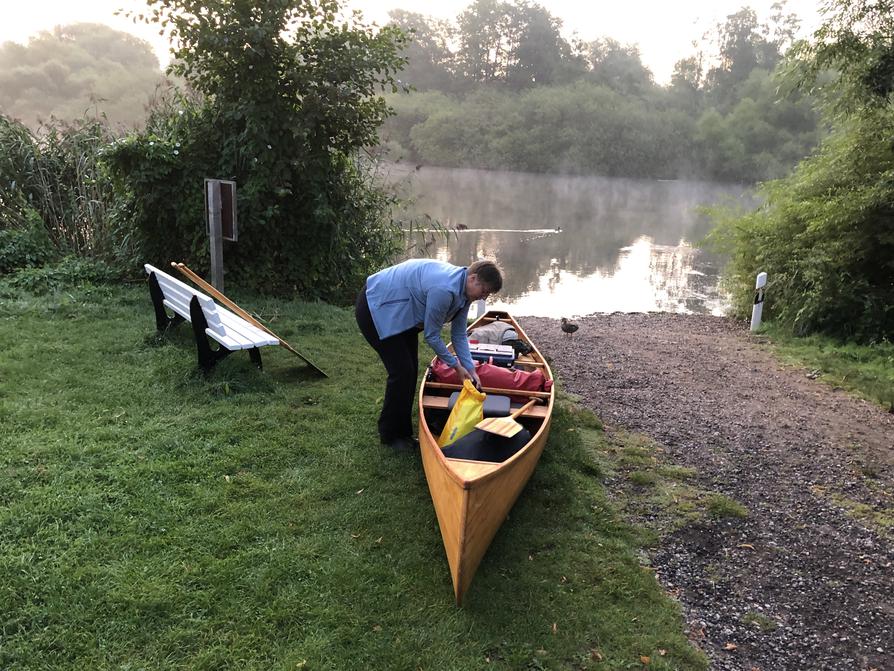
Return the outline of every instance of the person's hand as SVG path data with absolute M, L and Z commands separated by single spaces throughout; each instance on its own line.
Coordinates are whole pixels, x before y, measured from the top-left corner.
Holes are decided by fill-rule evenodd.
M 482 390 L 482 384 L 478 375 L 474 369 L 469 372 L 474 385 L 479 392 L 483 391 Z
M 460 381 L 461 385 L 468 378 L 480 392 L 481 387 L 481 383 L 477 374 L 474 370 L 470 371 L 464 367 L 458 362 L 454 367 L 454 369 L 460 377 Z

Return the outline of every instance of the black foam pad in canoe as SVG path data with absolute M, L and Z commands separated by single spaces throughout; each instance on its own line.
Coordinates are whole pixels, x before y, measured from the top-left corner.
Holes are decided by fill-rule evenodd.
M 445 457 L 480 461 L 499 462 L 504 461 L 512 456 L 526 445 L 532 439 L 529 431 L 523 428 L 514 437 L 508 438 L 477 429 L 442 449 Z
M 487 394 L 483 404 L 483 415 L 485 418 L 494 417 L 504 417 L 510 415 L 510 398 L 506 396 Z M 453 392 L 450 397 L 448 404 L 448 410 L 452 410 L 460 392 Z

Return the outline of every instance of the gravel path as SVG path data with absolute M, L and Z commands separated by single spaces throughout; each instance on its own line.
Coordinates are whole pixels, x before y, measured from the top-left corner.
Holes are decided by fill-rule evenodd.
M 663 446 L 671 463 L 696 468 L 697 486 L 722 493 L 748 507 L 748 518 L 712 520 L 689 526 L 665 538 L 651 559 L 666 589 L 681 600 L 692 640 L 708 653 L 714 669 L 752 671 L 894 669 L 894 529 L 874 530 L 846 509 L 881 513 L 890 522 L 894 503 L 894 415 L 810 377 L 805 370 L 782 366 L 741 323 L 717 317 L 662 314 L 612 314 L 576 319 L 581 329 L 570 337 L 560 331 L 558 320 L 528 317 L 519 321 L 550 362 L 566 390 L 579 395 L 607 424 L 646 434 Z M 765 627 L 754 625 L 755 613 Z

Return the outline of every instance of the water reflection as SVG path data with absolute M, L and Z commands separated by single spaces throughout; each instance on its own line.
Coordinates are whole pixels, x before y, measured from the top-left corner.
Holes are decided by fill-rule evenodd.
M 394 167 L 394 181 L 403 182 L 415 198 L 414 213 L 426 213 L 452 229 L 448 240 L 428 232 L 416 233 L 409 242 L 409 256 L 434 256 L 458 265 L 467 265 L 479 257 L 495 258 L 506 273 L 506 283 L 494 307 L 504 307 L 516 314 L 556 317 L 615 311 L 651 311 L 721 313 L 727 301 L 717 288 L 719 260 L 692 245 L 706 235 L 710 223 L 697 207 L 730 199 L 750 204 L 753 195 L 739 187 L 697 182 L 655 181 L 586 177 L 563 177 L 488 171 L 429 168 L 404 172 Z

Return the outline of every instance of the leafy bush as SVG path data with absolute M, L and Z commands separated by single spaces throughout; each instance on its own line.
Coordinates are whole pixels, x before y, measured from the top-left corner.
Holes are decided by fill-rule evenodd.
M 752 213 L 715 212 L 720 227 L 711 234 L 714 245 L 732 254 L 725 281 L 733 293 L 735 312 L 742 317 L 750 313 L 755 274 L 763 270 L 769 274 L 764 313 L 798 335 L 817 332 L 869 342 L 894 337 L 894 226 L 894 150 L 889 139 L 894 123 L 894 110 L 880 110 L 852 121 L 833 135 L 817 155 L 801 163 L 792 176 L 763 185 L 761 189 L 767 204 Z
M 386 124 L 391 137 L 409 150 L 409 159 L 449 167 L 472 167 L 526 171 L 636 177 L 671 178 L 696 176 L 734 181 L 752 181 L 781 176 L 816 144 L 817 134 L 810 101 L 801 95 L 778 100 L 775 81 L 767 71 L 755 70 L 743 89 L 744 98 L 724 114 L 712 107 L 700 116 L 679 107 L 670 93 L 657 91 L 644 97 L 621 93 L 606 85 L 585 81 L 559 86 L 541 86 L 519 93 L 483 87 L 458 99 L 434 92 L 405 96 L 394 101 L 399 115 Z
M 894 60 L 894 47 L 890 39 L 894 18 L 886 4 L 864 0 L 832 0 L 826 9 L 827 21 L 814 33 L 814 42 L 799 47 L 800 60 L 789 67 L 797 85 L 819 91 L 825 104 L 826 119 L 834 128 L 815 155 L 801 162 L 792 175 L 763 186 L 764 207 L 744 215 L 726 211 L 717 213 L 719 227 L 712 235 L 715 244 L 733 255 L 725 277 L 735 296 L 735 311 L 744 316 L 750 305 L 755 273 L 768 272 L 765 309 L 770 318 L 798 336 L 814 332 L 871 343 L 894 339 L 894 147 L 894 111 L 889 86 L 867 76 L 884 55 Z M 825 84 L 834 68 L 837 85 L 830 90 Z
M 72 123 L 59 123 L 41 128 L 40 132 L 33 134 L 21 123 L 0 115 L 0 229 L 43 227 L 43 234 L 38 236 L 48 248 L 47 256 L 71 254 L 89 258 L 101 258 L 111 262 L 130 257 L 128 231 L 113 226 L 108 214 L 113 195 L 110 180 L 99 159 L 102 149 L 114 138 L 102 120 L 85 118 Z
M 0 275 L 8 273 L 18 269 L 40 266 L 49 261 L 52 257 L 54 249 L 36 212 L 31 210 L 29 215 L 30 227 L 23 229 L 15 228 L 0 230 Z
M 57 264 L 36 268 L 26 268 L 8 276 L 7 281 L 12 287 L 29 291 L 38 294 L 43 294 L 61 290 L 77 285 L 90 284 L 101 284 L 110 282 L 120 279 L 123 271 L 114 268 L 102 261 L 68 256 Z
M 227 277 L 254 289 L 336 300 L 354 295 L 368 273 L 386 261 L 394 250 L 396 229 L 389 216 L 391 201 L 359 159 L 362 148 L 376 144 L 378 127 L 389 111 L 379 93 L 402 62 L 397 54 L 404 37 L 395 29 L 350 28 L 336 23 L 337 3 L 326 1 L 315 5 L 289 0 L 259 5 L 253 3 L 207 2 L 194 14 L 194 3 L 183 0 L 152 1 L 162 27 L 177 31 L 178 43 L 173 69 L 202 95 L 196 103 L 180 96 L 154 110 L 145 130 L 111 146 L 105 157 L 113 173 L 120 201 L 114 220 L 133 221 L 145 259 L 161 265 L 174 260 L 190 263 L 196 270 L 209 267 L 208 239 L 204 217 L 203 177 L 236 180 L 239 240 L 223 247 Z

